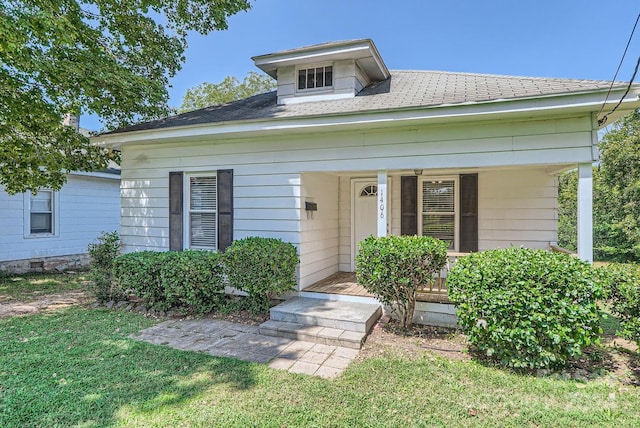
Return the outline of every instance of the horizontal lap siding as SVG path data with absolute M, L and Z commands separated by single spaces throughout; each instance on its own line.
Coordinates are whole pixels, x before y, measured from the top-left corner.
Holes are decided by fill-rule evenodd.
M 316 240 L 310 231 L 301 232 L 305 218 L 301 173 L 392 170 L 432 169 L 458 171 L 462 168 L 485 168 L 553 164 L 587 162 L 591 161 L 591 119 L 586 117 L 525 122 L 501 122 L 482 124 L 456 124 L 433 126 L 417 126 L 394 130 L 384 129 L 345 133 L 327 131 L 295 135 L 163 144 L 123 146 L 122 223 L 127 228 L 123 237 L 128 249 L 167 250 L 168 196 L 168 175 L 170 171 L 212 171 L 224 168 L 234 169 L 234 188 L 235 239 L 256 235 L 277 237 L 295 244 L 304 252 L 303 243 Z M 482 219 L 501 220 L 553 219 L 548 216 L 556 210 L 548 204 L 554 186 L 543 186 L 543 193 L 531 187 L 529 195 L 510 195 L 511 201 L 502 204 L 500 191 L 484 192 L 484 198 L 496 200 L 495 206 L 481 205 L 481 241 L 485 239 L 486 246 L 494 246 L 493 231 L 507 230 L 504 243 L 511 242 L 511 231 L 523 229 L 522 224 L 511 223 L 508 230 L 490 223 L 482 224 Z M 327 187 L 336 188 L 336 228 L 335 244 L 327 243 L 326 248 L 335 248 L 337 256 L 336 269 L 349 270 L 351 262 L 350 178 L 346 174 L 334 182 L 321 180 Z M 399 176 L 392 183 L 392 233 L 399 233 Z M 312 274 L 309 266 L 302 266 L 301 274 L 303 278 Z M 545 239 L 557 233 L 545 226 Z M 333 270 L 332 261 L 327 263 L 327 271 Z M 319 203 L 319 210 L 327 206 Z
M 542 168 L 481 172 L 479 176 L 479 250 L 517 246 L 533 248 L 548 248 L 549 242 L 557 241 L 557 179 Z
M 70 175 L 66 184 L 58 193 L 58 207 L 57 211 L 59 228 L 56 236 L 33 238 L 24 238 L 24 194 L 10 196 L 0 191 L 0 248 L 0 261 L 19 260 L 34 258 L 61 256 L 86 253 L 88 245 L 95 240 L 102 231 L 119 231 L 120 215 L 119 181 L 115 179 L 103 179 L 91 177 Z
M 301 262 L 299 271 L 301 288 L 308 286 L 338 271 L 339 267 L 339 224 L 338 219 L 339 179 L 336 175 L 316 173 L 312 174 L 302 174 L 300 191 L 302 196 L 301 204 L 300 235 L 301 240 L 300 247 Z M 304 209 L 305 201 L 317 203 L 317 211 L 307 213 Z

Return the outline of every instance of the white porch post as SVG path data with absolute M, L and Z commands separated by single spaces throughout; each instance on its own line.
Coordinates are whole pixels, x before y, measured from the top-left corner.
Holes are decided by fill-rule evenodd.
M 378 193 L 377 197 L 378 201 L 377 208 L 377 236 L 382 237 L 387 236 L 387 226 L 388 206 L 387 199 L 388 201 L 387 176 L 387 170 L 380 170 L 378 173 Z
M 578 171 L 577 210 L 577 247 L 578 255 L 581 259 L 593 263 L 593 222 L 592 218 L 593 200 L 592 163 L 580 163 Z

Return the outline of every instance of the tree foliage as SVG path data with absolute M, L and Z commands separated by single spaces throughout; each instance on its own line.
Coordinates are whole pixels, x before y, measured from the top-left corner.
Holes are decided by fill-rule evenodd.
M 127 125 L 135 121 L 154 118 L 167 114 L 167 81 L 182 67 L 187 33 L 192 30 L 204 34 L 215 30 L 226 29 L 229 16 L 250 7 L 249 0 L 142 0 L 128 1 L 104 0 L 60 0 L 56 1 L 32 0 L 21 1 L 15 0 L 0 4 L 0 123 L 0 182 L 10 194 L 47 186 L 58 189 L 64 184 L 67 170 L 87 171 L 104 168 L 110 159 L 117 159 L 117 155 L 106 149 L 90 145 L 88 138 L 60 123 L 67 113 L 98 115 L 106 127 L 111 129 Z
M 640 111 L 635 111 L 614 125 L 613 129 L 604 136 L 600 144 L 601 156 L 600 166 L 594 169 L 593 177 L 594 193 L 593 198 L 594 250 L 596 259 L 620 261 L 640 261 Z M 577 171 L 571 171 L 559 176 L 559 244 L 573 251 L 576 247 L 576 213 Z
M 226 103 L 246 98 L 250 96 L 271 91 L 276 88 L 276 83 L 271 77 L 254 72 L 249 72 L 241 82 L 235 77 L 231 76 L 227 76 L 222 82 L 215 84 L 207 82 L 202 83 L 193 88 L 188 89 L 178 110 L 181 113 L 207 107 Z

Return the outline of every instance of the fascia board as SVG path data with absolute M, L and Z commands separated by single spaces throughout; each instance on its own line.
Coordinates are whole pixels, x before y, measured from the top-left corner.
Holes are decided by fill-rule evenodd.
M 331 128 L 331 130 L 347 130 L 355 127 L 360 128 L 364 125 L 373 125 L 378 127 L 404 125 L 410 122 L 430 124 L 441 123 L 501 119 L 522 118 L 534 116 L 582 113 L 586 114 L 599 111 L 603 101 L 602 91 L 564 96 L 552 96 L 533 98 L 501 100 L 494 100 L 487 102 L 429 106 L 416 108 L 361 112 L 298 118 L 283 118 L 274 120 L 236 121 L 138 131 L 93 137 L 92 141 L 97 144 L 117 147 L 123 144 L 152 143 L 190 139 L 237 137 L 256 134 L 308 132 L 315 128 Z M 639 88 L 624 99 L 619 110 L 632 110 L 640 107 L 638 96 Z M 603 114 L 617 104 L 624 91 L 618 90 L 611 93 Z

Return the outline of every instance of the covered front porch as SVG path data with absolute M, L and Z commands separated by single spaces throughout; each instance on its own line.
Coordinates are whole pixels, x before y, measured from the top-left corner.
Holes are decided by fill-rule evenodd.
M 355 280 L 355 258 L 358 242 L 370 235 L 377 236 L 413 234 L 434 236 L 449 242 L 449 265 L 470 252 L 517 246 L 530 248 L 551 249 L 557 243 L 557 174 L 572 167 L 580 169 L 578 200 L 579 257 L 591 261 L 591 164 L 565 165 L 530 165 L 496 168 L 466 168 L 328 172 L 301 173 L 300 178 L 300 253 L 299 292 L 317 298 L 319 294 L 360 298 L 372 298 Z M 420 291 L 419 300 L 425 302 L 448 303 L 445 281 L 446 270 L 439 277 Z

